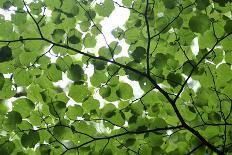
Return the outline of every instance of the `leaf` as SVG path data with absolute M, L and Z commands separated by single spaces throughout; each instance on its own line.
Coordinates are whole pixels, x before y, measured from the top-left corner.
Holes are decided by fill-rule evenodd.
M 34 110 L 35 106 L 33 102 L 30 100 L 26 98 L 20 98 L 13 102 L 13 109 L 21 114 L 22 117 L 25 118 L 29 116 L 30 116 L 30 112 Z
M 89 98 L 90 94 L 90 92 L 87 87 L 88 86 L 82 85 L 71 85 L 70 90 L 69 88 L 69 93 L 68 95 L 77 102 L 82 102 Z
M 60 101 L 57 101 L 49 103 L 49 110 L 52 115 L 59 118 L 64 116 L 64 115 L 66 108 L 66 104 L 64 102 Z
M 14 75 L 14 79 L 15 83 L 19 86 L 27 86 L 31 84 L 32 80 L 32 76 L 29 71 L 27 71 L 23 69 L 19 69 L 15 71 Z
M 5 78 L 4 78 L 3 74 L 0 73 L 0 89 L 1 91 L 3 87 L 5 82 Z
M 62 73 L 58 66 L 55 64 L 50 64 L 47 66 L 46 75 L 47 73 L 47 78 L 52 81 L 55 82 L 57 82 L 62 79 Z
M 84 44 L 86 48 L 93 48 L 96 44 L 96 39 L 95 39 L 93 35 L 92 37 L 92 35 L 88 33 L 87 35 L 86 33 L 84 40 Z
M 169 73 L 167 77 L 167 80 L 169 84 L 173 87 L 178 87 L 176 86 L 181 85 L 182 81 L 182 77 L 181 74 L 175 73 Z
M 0 88 L 0 99 L 7 99 L 13 97 L 16 93 L 17 92 L 13 89 L 12 88 L 13 86 L 11 85 L 13 85 L 11 80 L 7 78 L 5 78 L 5 81 L 3 86 L 1 90 Z
M 199 33 L 203 33 L 202 34 L 210 28 L 210 21 L 208 16 L 204 14 L 198 14 L 200 15 L 192 16 L 189 21 L 189 26 L 191 30 L 191 31 Z
M 116 92 L 117 96 L 121 98 L 122 99 L 126 100 L 127 99 L 131 99 L 129 98 L 133 97 L 133 90 L 131 86 L 129 84 L 125 83 L 120 83 L 117 91 Z
M 34 148 L 37 143 L 39 142 L 40 138 L 39 133 L 36 131 L 30 130 L 28 134 L 24 133 L 21 138 L 21 144 L 24 146 L 22 147 L 28 148 L 26 147 L 33 148 Z
M 69 17 L 71 17 L 76 16 L 79 12 L 79 8 L 75 0 L 67 0 L 63 2 L 61 9 L 66 13 L 68 14 L 65 14 Z
M 111 93 L 111 88 L 109 87 L 104 87 L 100 88 L 100 91 L 99 92 L 102 97 L 105 98 L 109 97 Z
M 62 42 L 64 38 L 65 31 L 62 29 L 55 29 L 52 34 L 51 34 L 54 41 L 57 42 Z
M 12 141 L 8 141 L 5 143 L 4 144 L 1 148 L 0 150 L 0 154 L 7 155 L 13 154 L 12 153 L 15 149 L 16 146 L 15 145 Z
M 232 33 L 232 20 L 227 20 L 225 25 L 224 28 L 225 32 L 230 33 Z
M 136 49 L 132 52 L 131 56 L 132 54 L 133 59 L 137 62 L 142 62 L 140 61 L 146 58 L 146 49 L 142 47 L 138 46 L 140 47 L 136 47 Z
M 21 123 L 22 122 L 22 118 L 21 114 L 15 111 L 10 111 L 12 112 L 8 112 L 6 116 L 7 118 L 4 122 L 4 126 L 9 129 L 12 130 L 16 128 L 16 125 Z
M 0 48 L 0 63 L 3 62 L 8 61 L 12 59 L 12 51 L 10 47 L 8 46 L 4 46 Z
M 77 36 L 73 35 L 70 37 L 68 37 L 68 41 L 72 44 L 76 44 L 80 43 L 80 40 Z
M 197 8 L 201 10 L 202 10 L 209 6 L 210 4 L 209 0 L 199 0 L 195 1 L 197 2 Z
M 104 0 L 104 3 L 102 4 L 97 4 L 95 7 L 97 13 L 101 16 L 105 17 L 109 17 L 113 10 L 115 9 L 113 1 L 109 0 Z
M 80 82 L 84 80 L 84 72 L 81 66 L 77 64 L 72 64 L 69 69 L 68 73 L 68 77 L 72 80 L 76 82 Z
M 171 9 L 175 8 L 176 4 L 177 6 L 177 1 L 175 0 L 163 0 L 163 2 L 165 6 L 167 9 Z
M 66 114 L 68 117 L 69 118 L 73 120 L 76 120 L 79 115 L 80 118 L 83 114 L 83 110 L 82 107 L 78 105 L 73 105 L 75 106 L 69 106 L 68 108 L 68 112 L 67 110 Z

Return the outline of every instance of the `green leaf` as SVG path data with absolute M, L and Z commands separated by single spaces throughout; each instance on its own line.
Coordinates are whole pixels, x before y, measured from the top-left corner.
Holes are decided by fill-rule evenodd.
M 97 4 L 95 7 L 97 13 L 101 16 L 105 17 L 109 17 L 110 15 L 113 11 L 115 9 L 114 4 L 112 0 L 104 0 L 104 3 L 102 4 Z
M 86 110 L 88 112 L 89 112 L 93 110 L 98 110 L 100 106 L 100 104 L 98 100 L 94 99 L 91 97 L 89 97 L 88 100 L 85 101 L 82 105 L 85 111 Z
M 72 80 L 76 82 L 80 82 L 84 80 L 84 72 L 81 66 L 77 64 L 72 64 L 69 69 L 68 73 L 68 77 Z
M 65 32 L 63 29 L 55 29 L 52 34 L 51 34 L 54 41 L 57 42 L 62 42 L 64 40 L 64 36 Z
M 105 74 L 104 75 L 104 71 L 103 73 L 101 72 L 95 71 L 93 75 L 90 79 L 91 84 L 94 86 L 99 87 L 101 84 L 106 82 L 107 80 L 107 78 Z
M 12 153 L 14 150 L 16 146 L 15 145 L 12 141 L 6 141 L 3 146 L 2 146 L 0 150 L 0 154 L 4 155 L 8 155 L 12 154 Z
M 210 5 L 210 4 L 209 0 L 199 0 L 195 1 L 197 2 L 197 7 L 199 10 L 203 10 Z
M 49 103 L 49 110 L 52 115 L 56 117 L 63 117 L 64 114 L 66 109 L 66 104 L 64 102 L 60 101 L 57 101 Z
M 3 62 L 8 61 L 12 59 L 12 49 L 8 46 L 4 46 L 0 48 L 0 63 Z
M 169 73 L 167 77 L 167 80 L 169 84 L 173 87 L 178 87 L 176 86 L 181 85 L 182 81 L 183 78 L 182 78 L 181 74 L 175 73 Z
M 4 122 L 4 126 L 9 129 L 12 130 L 16 128 L 16 125 L 21 123 L 22 122 L 22 118 L 21 114 L 15 111 L 10 111 L 12 112 L 8 112 L 6 116 L 7 118 Z
M 39 133 L 36 131 L 30 130 L 28 134 L 24 133 L 21 138 L 21 143 L 23 146 L 23 147 L 27 148 L 27 147 L 31 148 L 35 148 L 33 147 L 39 142 L 40 138 Z
M 68 39 L 69 43 L 73 44 L 77 44 L 80 43 L 80 40 L 77 36 L 73 35 L 70 37 L 68 37 Z
M 0 73 L 0 89 L 1 91 L 3 87 L 5 82 L 5 78 L 4 78 L 3 74 Z
M 15 89 L 12 89 L 13 85 L 11 80 L 7 78 L 6 78 L 3 86 L 1 90 L 0 88 L 0 99 L 7 99 L 13 97 L 16 93 Z
M 90 92 L 87 87 L 88 86 L 82 85 L 71 85 L 70 90 L 69 88 L 69 93 L 68 95 L 77 102 L 82 102 L 89 98 L 90 94 Z
M 54 82 L 56 82 L 62 79 L 62 72 L 56 64 L 49 64 L 47 67 L 46 74 L 48 79 Z
M 120 83 L 117 91 L 116 92 L 117 96 L 121 98 L 122 99 L 126 100 L 127 99 L 131 99 L 129 98 L 133 97 L 133 90 L 131 86 L 129 84 L 125 83 Z
M 76 16 L 79 12 L 79 8 L 75 0 L 67 0 L 63 2 L 62 5 L 61 9 L 66 13 L 68 14 L 65 14 L 69 17 L 71 17 Z
M 73 106 L 69 106 L 68 108 L 68 112 L 67 110 L 66 114 L 68 117 L 69 118 L 73 120 L 76 120 L 78 116 L 79 117 L 83 115 L 83 110 L 81 106 L 79 105 L 75 105 Z
M 204 14 L 198 14 L 200 15 L 192 16 L 189 21 L 189 26 L 191 30 L 191 31 L 199 33 L 203 33 L 202 34 L 210 28 L 210 20 L 208 16 Z
M 86 48 L 91 48 L 95 47 L 96 43 L 96 39 L 95 39 L 93 35 L 92 37 L 92 35 L 88 33 L 87 35 L 86 33 L 84 40 L 84 44 Z
M 108 87 L 104 87 L 100 88 L 99 92 L 102 97 L 105 98 L 109 97 L 111 93 L 111 89 L 108 85 Z
M 167 9 L 171 9 L 175 8 L 176 4 L 177 6 L 177 1 L 175 0 L 163 0 L 163 2 L 165 6 Z
M 35 106 L 33 102 L 30 100 L 26 98 L 20 98 L 13 102 L 13 109 L 21 114 L 23 118 L 25 118 L 29 116 L 30 116 L 31 111 L 33 111 Z
M 225 32 L 230 33 L 232 33 L 232 20 L 227 20 L 225 25 L 224 28 Z
M 131 56 L 132 54 L 133 59 L 137 62 L 142 62 L 140 61 L 146 58 L 146 49 L 142 47 L 138 46 L 140 47 L 136 47 L 136 49 L 132 52 Z
M 19 86 L 27 86 L 31 84 L 32 80 L 32 76 L 29 71 L 27 71 L 23 69 L 17 69 L 14 74 L 14 79 L 15 83 Z

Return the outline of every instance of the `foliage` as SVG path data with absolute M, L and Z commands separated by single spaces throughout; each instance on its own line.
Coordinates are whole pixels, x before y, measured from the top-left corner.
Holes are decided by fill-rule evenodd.
M 133 154 L 145 155 L 162 154 L 232 154 L 232 73 L 231 69 L 232 57 L 232 0 L 124 0 L 120 3 L 112 0 L 105 0 L 100 3 L 90 0 L 39 0 L 28 2 L 21 0 L 0 0 L 0 7 L 5 11 L 9 10 L 14 6 L 16 10 L 11 16 L 11 20 L 7 20 L 0 16 L 0 118 L 0 154 L 6 155 L 11 154 L 76 154 L 87 155 L 101 154 L 105 155 L 118 154 L 128 155 Z M 130 11 L 130 15 L 124 27 L 119 27 L 111 31 L 115 38 L 115 42 L 108 42 L 103 32 L 101 23 L 102 19 L 109 17 L 116 7 L 121 7 Z M 65 87 L 57 86 L 56 82 L 63 80 L 65 73 L 71 82 Z M 106 46 L 96 49 L 98 35 L 105 37 Z M 129 46 L 128 51 L 121 51 L 120 40 L 124 40 Z M 192 51 L 193 40 L 198 40 L 199 52 Z M 123 77 L 138 84 L 139 88 L 135 88 L 131 83 L 126 83 Z M 90 75 L 86 70 L 90 67 L 94 67 L 94 74 Z M 140 89 L 144 92 L 141 96 L 135 95 Z M 47 10 L 51 10 L 51 17 L 46 14 Z M 201 85 L 196 90 L 197 82 Z M 121 56 L 123 52 L 129 56 Z M 67 104 L 73 101 L 73 105 Z M 56 59 L 52 62 L 51 57 Z

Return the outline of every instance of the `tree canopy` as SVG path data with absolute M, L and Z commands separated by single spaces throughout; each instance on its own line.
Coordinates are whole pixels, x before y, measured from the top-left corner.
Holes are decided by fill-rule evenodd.
M 232 58 L 232 0 L 124 0 L 120 1 L 106 0 L 99 2 L 91 0 L 35 0 L 31 1 L 15 0 L 0 0 L 0 8 L 6 12 L 14 8 L 10 21 L 0 14 L 0 144 L 0 154 L 5 155 L 13 154 L 18 155 L 30 154 L 41 155 L 56 154 L 79 155 L 129 155 L 134 154 L 143 155 L 166 154 L 171 155 L 194 154 L 198 155 L 209 154 L 232 154 L 232 72 L 231 68 Z M 111 31 L 115 41 L 109 42 L 102 30 L 104 25 L 100 22 L 110 16 L 114 10 L 119 7 L 130 11 L 129 17 L 124 26 L 119 26 Z M 55 83 L 64 80 L 65 74 L 71 82 L 64 88 Z M 105 39 L 105 46 L 96 49 L 98 35 Z M 124 40 L 129 47 L 126 51 L 119 44 Z M 93 74 L 89 75 L 88 68 L 93 68 Z M 142 92 L 141 96 L 136 95 L 137 90 Z M 50 10 L 50 15 L 45 13 Z M 69 104 L 71 100 L 73 104 Z

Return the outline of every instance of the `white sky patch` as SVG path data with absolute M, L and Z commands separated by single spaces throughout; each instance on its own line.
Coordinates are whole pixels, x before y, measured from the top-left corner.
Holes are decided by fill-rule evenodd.
M 171 130 L 167 130 L 167 135 L 171 136 L 170 135 L 174 132 Z
M 195 56 L 198 55 L 199 49 L 198 41 L 198 37 L 194 38 L 192 42 L 191 49 L 193 53 Z
M 17 7 L 15 7 L 11 6 L 8 10 L 5 10 L 0 8 L 0 15 L 4 16 L 5 20 L 11 20 L 11 14 L 14 14 L 15 12 L 16 9 L 17 11 Z
M 12 74 L 3 74 L 4 78 L 11 78 Z
M 69 84 L 73 82 L 74 81 L 70 80 L 67 76 L 67 73 L 62 72 L 62 80 L 58 81 L 59 82 L 54 82 L 53 84 L 54 86 L 58 86 L 62 88 L 64 91 L 64 92 L 68 92 L 68 88 L 67 88 Z

